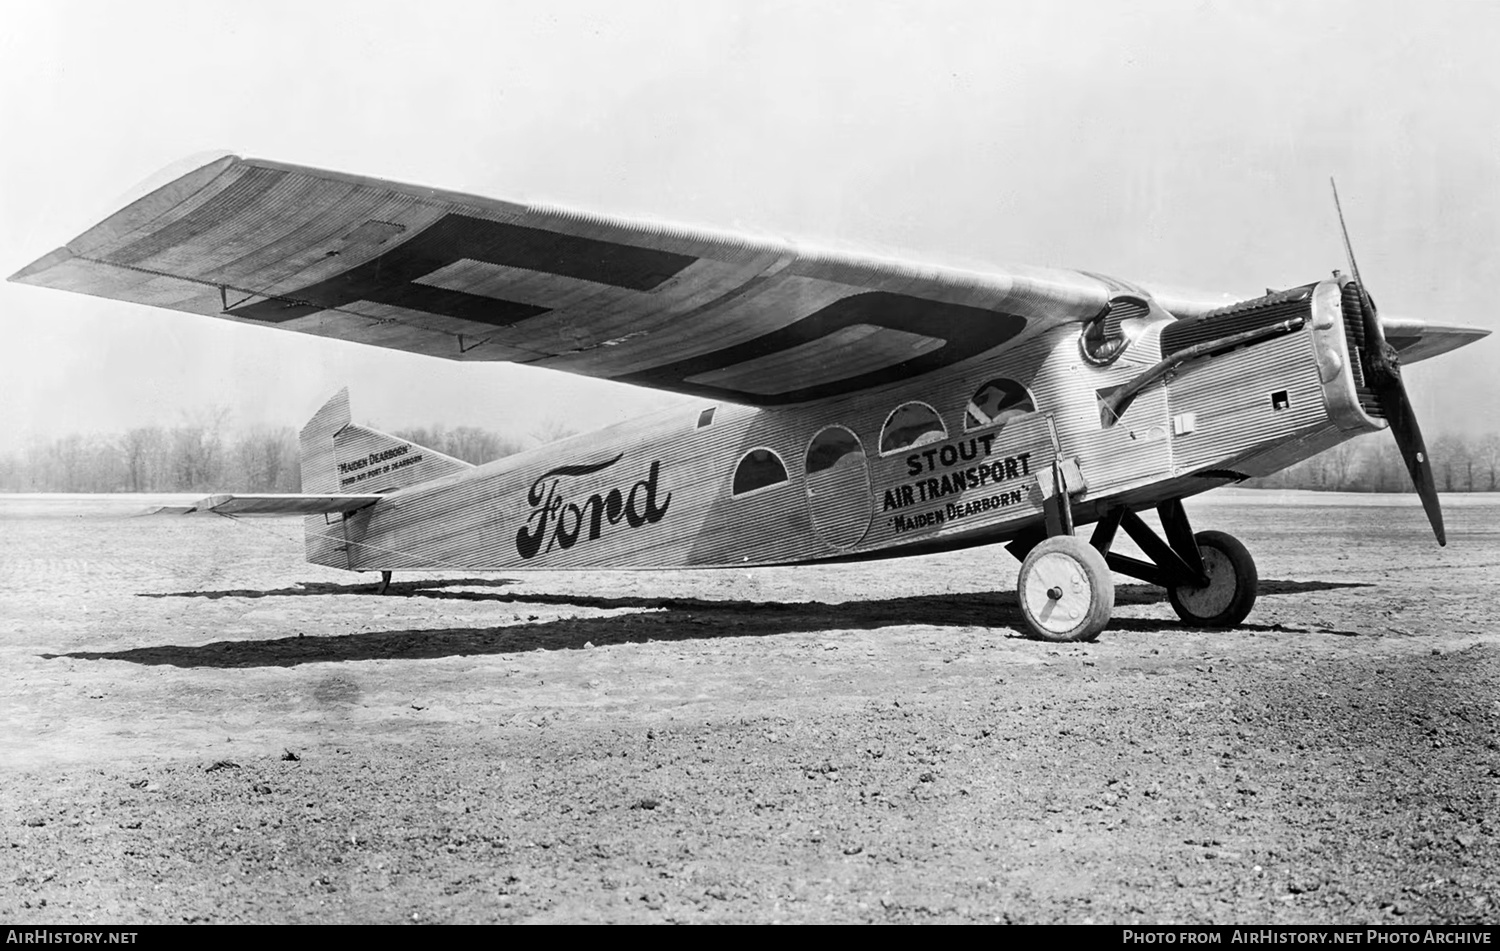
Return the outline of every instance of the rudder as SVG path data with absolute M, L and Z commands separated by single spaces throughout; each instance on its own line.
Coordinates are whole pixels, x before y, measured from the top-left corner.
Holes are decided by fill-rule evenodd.
M 351 420 L 347 387 L 343 388 L 327 401 L 303 427 L 299 436 L 301 455 L 301 491 L 308 493 L 331 493 L 339 491 L 334 444 L 334 438 Z

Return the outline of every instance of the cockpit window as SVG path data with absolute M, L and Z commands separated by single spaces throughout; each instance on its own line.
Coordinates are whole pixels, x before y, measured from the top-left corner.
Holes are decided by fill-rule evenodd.
M 987 427 L 1002 425 L 1012 419 L 1035 411 L 1034 403 L 1028 391 L 1016 381 L 1002 378 L 989 381 L 977 391 L 969 403 L 965 415 L 965 432 Z
M 774 451 L 764 448 L 751 449 L 740 461 L 735 471 L 732 486 L 732 495 L 737 496 L 773 486 L 788 481 L 788 475 L 784 463 Z
M 881 455 L 885 455 L 913 447 L 941 441 L 947 437 L 946 429 L 938 413 L 930 406 L 924 403 L 914 401 L 903 404 L 890 414 L 882 430 L 880 442 Z
M 1111 300 L 1105 311 L 1088 322 L 1080 335 L 1080 349 L 1085 359 L 1090 363 L 1103 366 L 1114 362 L 1128 347 L 1134 335 L 1134 324 L 1149 313 L 1149 306 L 1139 298 L 1122 296 Z

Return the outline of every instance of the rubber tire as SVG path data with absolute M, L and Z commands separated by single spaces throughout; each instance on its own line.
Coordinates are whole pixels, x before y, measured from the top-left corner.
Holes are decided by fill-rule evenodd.
M 1022 564 L 1018 580 L 1018 601 L 1030 636 L 1048 642 L 1081 642 L 1095 640 L 1107 625 L 1112 615 L 1115 594 L 1113 577 L 1103 556 L 1094 547 L 1078 537 L 1063 535 L 1046 539 L 1028 553 Z M 1067 587 L 1064 599 L 1072 603 L 1078 612 L 1074 625 L 1047 615 L 1046 608 L 1051 601 L 1041 586 L 1055 584 Z M 1063 577 L 1058 577 L 1059 569 L 1063 569 Z
M 1190 626 L 1208 628 L 1228 628 L 1237 626 L 1247 617 L 1255 604 L 1258 588 L 1258 570 L 1247 548 L 1233 536 L 1217 530 L 1195 533 L 1194 537 L 1210 577 L 1210 589 L 1216 581 L 1224 580 L 1223 571 L 1228 568 L 1235 587 L 1227 598 L 1221 595 L 1213 599 L 1215 603 L 1211 613 L 1193 596 L 1207 590 L 1188 585 L 1173 586 L 1168 589 L 1169 600 L 1179 617 Z

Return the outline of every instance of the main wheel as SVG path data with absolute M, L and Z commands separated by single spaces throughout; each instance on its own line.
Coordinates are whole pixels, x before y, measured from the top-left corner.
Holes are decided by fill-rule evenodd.
M 1109 622 L 1114 604 L 1114 585 L 1112 576 L 1103 556 L 1088 543 L 1076 537 L 1063 535 L 1050 538 L 1035 547 L 1023 560 L 1018 583 L 1018 597 L 1024 618 L 1032 634 L 1042 640 L 1058 642 L 1088 641 L 1095 639 Z
M 1258 586 L 1258 573 L 1252 557 L 1243 544 L 1227 533 L 1216 531 L 1204 531 L 1194 535 L 1209 581 L 1207 586 L 1178 585 L 1168 589 L 1169 600 L 1181 619 L 1192 626 L 1216 628 L 1234 627 L 1243 621 L 1255 604 Z

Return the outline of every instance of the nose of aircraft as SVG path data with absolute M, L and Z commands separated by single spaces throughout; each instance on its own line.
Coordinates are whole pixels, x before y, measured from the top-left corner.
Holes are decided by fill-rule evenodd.
M 1343 287 L 1345 314 L 1359 313 L 1364 332 L 1364 344 L 1361 350 L 1361 362 L 1366 382 L 1374 392 L 1389 425 L 1439 544 L 1446 545 L 1444 525 L 1430 460 L 1420 428 L 1400 374 L 1401 352 L 1396 344 L 1400 339 L 1386 333 L 1396 324 L 1381 319 L 1359 273 L 1335 184 L 1330 179 L 1347 256 L 1354 280 Z M 1468 336 L 1449 334 L 1450 346 L 1436 349 L 1436 335 L 1428 356 L 1477 340 L 1488 333 L 1467 328 L 1453 328 L 1462 331 L 1469 331 Z M 1424 336 L 1419 335 L 1415 345 L 1420 346 Z
M 1394 437 L 1439 544 L 1446 545 L 1445 529 L 1430 461 L 1422 434 L 1401 377 L 1398 350 L 1389 340 L 1372 300 L 1358 279 L 1356 270 L 1356 279 L 1344 287 L 1346 313 L 1357 311 L 1361 316 L 1364 332 L 1364 346 L 1360 349 L 1365 381 L 1373 390 Z

